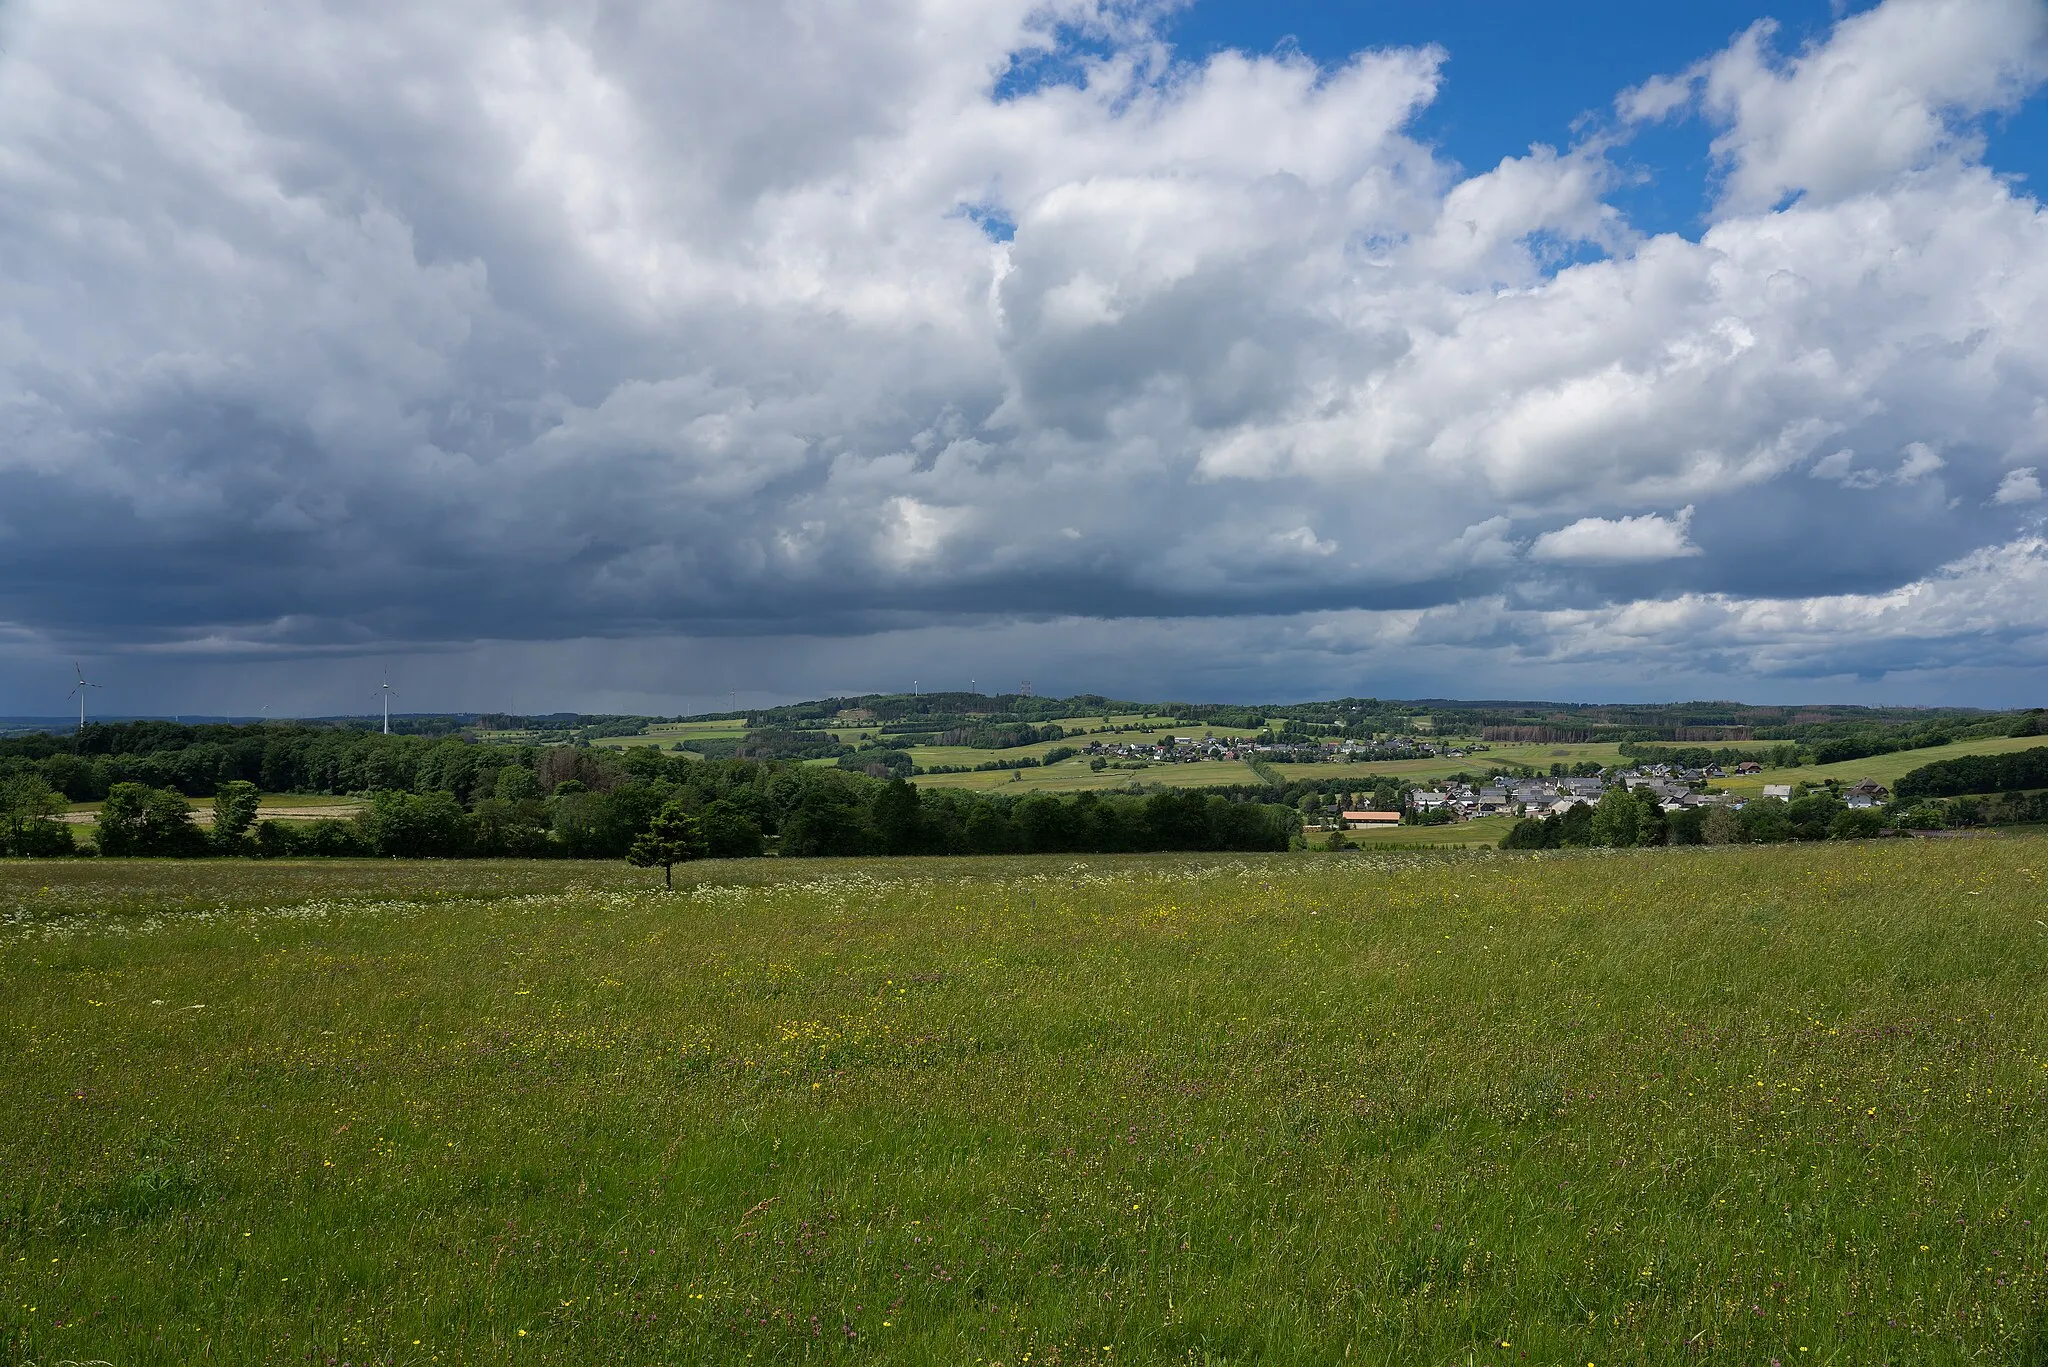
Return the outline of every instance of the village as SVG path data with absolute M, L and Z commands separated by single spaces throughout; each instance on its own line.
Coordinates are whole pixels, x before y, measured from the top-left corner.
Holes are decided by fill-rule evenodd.
M 1719 765 L 1697 770 L 1654 764 L 1593 774 L 1526 777 L 1498 774 L 1482 785 L 1449 781 L 1434 787 L 1411 787 L 1404 790 L 1399 810 L 1363 810 L 1341 805 L 1330 813 L 1334 824 L 1347 830 L 1399 824 L 1441 824 L 1500 815 L 1539 817 L 1563 814 L 1578 806 L 1595 806 L 1610 789 L 1620 787 L 1634 794 L 1649 793 L 1666 814 L 1719 807 L 1739 812 L 1750 800 L 1743 795 L 1712 789 L 1712 781 L 1729 776 Z M 1867 778 L 1836 793 L 1850 810 L 1882 807 L 1890 790 Z M 1790 801 L 1795 794 L 1791 784 L 1765 784 L 1760 797 Z M 1762 767 L 1748 762 L 1731 771 L 1739 775 L 1755 775 Z
M 1221 760 L 1257 760 L 1285 763 L 1358 762 L 1461 758 L 1490 748 L 1479 741 L 1456 744 L 1408 738 L 1397 740 L 1327 740 L 1312 738 L 1262 740 L 1242 738 L 1220 738 L 1206 734 L 1202 737 L 1170 736 L 1125 743 L 1092 742 L 1082 748 L 1085 755 L 1112 761 L 1139 762 L 1148 764 Z
M 1612 787 L 1652 795 L 1666 814 L 1718 806 L 1739 812 L 1749 801 L 1744 795 L 1715 789 L 1716 780 L 1761 774 L 1761 764 L 1745 762 L 1730 766 L 1684 767 L 1658 763 L 1623 768 L 1581 763 L 1571 772 L 1543 776 L 1497 772 L 1480 781 L 1433 780 L 1431 785 L 1373 781 L 1371 791 L 1400 797 L 1378 810 L 1361 801 L 1371 793 L 1336 794 L 1336 800 L 1307 815 L 1324 829 L 1359 829 L 1399 824 L 1437 825 L 1503 815 L 1538 817 L 1563 814 L 1575 807 L 1596 805 Z M 1348 763 L 1437 758 L 1464 758 L 1489 749 L 1481 742 L 1314 740 L 1259 741 L 1209 736 L 1164 736 L 1155 741 L 1087 744 L 1082 753 L 1110 764 L 1144 765 L 1222 760 L 1264 761 L 1278 763 Z M 1891 794 L 1882 784 L 1866 779 L 1835 792 L 1851 810 L 1881 807 Z M 1791 784 L 1765 784 L 1760 797 L 1790 801 L 1795 794 Z

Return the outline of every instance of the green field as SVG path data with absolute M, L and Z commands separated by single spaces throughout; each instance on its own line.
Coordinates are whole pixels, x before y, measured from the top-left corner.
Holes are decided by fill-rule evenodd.
M 1421 782 L 1463 773 L 1484 777 L 1506 769 L 1526 766 L 1547 773 L 1552 764 L 1570 765 L 1588 761 L 1611 767 L 1623 763 L 1617 744 L 1552 743 L 1548 744 L 1488 743 L 1485 750 L 1461 757 L 1381 761 L 1340 761 L 1311 764 L 1276 763 L 1272 766 L 1285 780 L 1375 776 Z
M 9 1362 L 661 1363 L 814 1361 L 1019 1364 L 2038 1363 L 2048 1348 L 2047 838 L 1513 856 L 1498 852 L 692 865 L 673 896 L 619 865 L 55 861 L 0 865 L 0 1335 Z
M 1735 776 L 1715 781 L 1715 787 L 1741 793 L 1758 794 L 1765 784 L 1816 783 L 1829 777 L 1850 785 L 1868 777 L 1889 788 L 1910 771 L 1940 761 L 1974 755 L 2001 754 L 2048 746 L 2048 738 L 2032 736 L 2014 738 L 2004 737 L 1959 741 L 1943 746 L 1890 753 L 1840 763 L 1763 771 L 1759 775 Z
M 1393 826 L 1369 828 L 1344 832 L 1346 840 L 1362 848 L 1391 845 L 1405 847 L 1419 845 L 1453 848 L 1471 847 L 1494 848 L 1515 824 L 1516 817 L 1508 816 L 1492 816 L 1441 826 Z M 1310 832 L 1311 844 L 1318 844 L 1328 837 L 1326 832 Z
M 351 816 L 362 809 L 363 803 L 357 797 L 320 794 L 266 793 L 259 796 L 258 819 L 333 819 Z M 95 817 L 105 804 L 101 800 L 66 803 L 65 817 L 74 823 L 82 824 Z M 213 811 L 211 799 L 189 799 L 194 819 L 201 824 L 211 824 Z
M 1144 769 L 1107 769 L 1092 772 L 1085 758 L 1075 757 L 1048 768 L 922 775 L 913 779 L 920 789 L 962 788 L 980 791 L 1050 792 L 1099 791 L 1136 785 L 1174 787 L 1213 787 L 1235 785 L 1262 785 L 1265 781 L 1244 762 L 1216 760 L 1149 764 Z M 979 751 L 982 756 L 1008 756 L 1012 751 Z
M 969 766 L 1001 759 L 1037 758 L 1056 746 L 1077 746 L 1091 738 L 1116 743 L 1150 743 L 1165 735 L 1239 737 L 1256 733 L 1243 728 L 1197 726 L 1160 716 L 1116 714 L 1106 729 L 1101 715 L 1060 718 L 1052 722 L 1068 733 L 1067 738 L 998 750 L 959 746 L 916 746 L 907 751 L 919 768 Z M 598 748 L 625 749 L 654 745 L 666 749 L 681 740 L 740 739 L 748 733 L 745 725 L 732 721 L 653 723 L 638 735 L 596 739 L 591 744 Z M 807 726 L 800 729 L 826 732 L 841 744 L 854 745 L 881 736 L 880 722 Z M 1061 781 L 1036 782 L 1028 775 L 1026 783 L 1045 788 L 1113 786 L 1100 783 L 1073 784 Z M 837 761 L 812 761 L 829 765 Z M 1117 732 L 1116 727 L 1136 728 Z M 999 780 L 1009 781 L 1005 772 Z M 1233 778 L 1226 782 L 1247 781 Z

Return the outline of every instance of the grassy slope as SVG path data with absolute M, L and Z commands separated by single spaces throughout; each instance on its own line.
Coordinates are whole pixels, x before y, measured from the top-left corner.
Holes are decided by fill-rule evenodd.
M 1380 776 L 1421 781 L 1463 773 L 1484 776 L 1510 766 L 1528 766 L 1546 772 L 1553 763 L 1569 765 L 1588 760 L 1609 766 L 1622 763 L 1618 746 L 1609 744 L 1525 744 L 1496 742 L 1483 751 L 1460 758 L 1440 758 L 1416 760 L 1347 762 L 1340 764 L 1274 764 L 1284 778 Z
M 921 775 L 912 780 L 922 789 L 963 788 L 980 791 L 999 790 L 1006 792 L 1068 792 L 1122 788 L 1135 784 L 1171 787 L 1208 787 L 1263 784 L 1263 780 L 1245 763 L 1230 761 L 1200 761 L 1187 763 L 1153 764 L 1142 770 L 1120 769 L 1090 770 L 1085 759 L 1073 758 L 1044 769 Z M 985 755 L 1004 755 L 1010 752 L 979 752 Z
M 623 868 L 551 864 L 0 864 L 0 1338 L 13 1360 L 471 1362 L 851 1361 L 1581 1363 L 2036 1361 L 2047 1340 L 2048 970 L 2039 923 L 2048 839 L 1520 856 L 1470 854 L 700 865 L 701 888 L 664 898 Z
M 1850 784 L 1869 777 L 1890 788 L 1909 771 L 1940 761 L 1972 755 L 2000 754 L 2048 746 L 2048 738 L 2036 736 L 2019 738 L 1992 738 L 1957 742 L 1944 746 L 1900 752 L 1833 764 L 1767 771 L 1756 776 L 1732 777 L 1715 785 L 1736 792 L 1759 793 L 1766 783 L 1779 784 L 1817 781 L 1831 777 Z
M 1451 847 L 1495 847 L 1512 827 L 1516 819 L 1511 816 L 1496 816 L 1434 827 L 1396 826 L 1347 831 L 1346 839 L 1357 845 L 1368 848 L 1375 845 L 1425 845 Z M 1327 837 L 1315 832 L 1310 840 L 1318 841 Z

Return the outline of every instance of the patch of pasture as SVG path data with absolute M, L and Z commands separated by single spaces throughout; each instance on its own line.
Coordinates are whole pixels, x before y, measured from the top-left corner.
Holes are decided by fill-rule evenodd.
M 917 775 L 912 781 L 922 788 L 960 788 L 978 791 L 1055 792 L 1102 791 L 1139 785 L 1189 788 L 1262 785 L 1265 781 L 1245 763 L 1234 761 L 1201 761 L 1147 764 L 1145 768 L 1091 770 L 1086 757 L 1078 756 L 1048 767 L 1013 770 Z M 974 752 L 988 758 L 1007 756 L 1012 752 Z
M 1369 776 L 1418 781 L 1446 778 L 1459 772 L 1484 777 L 1496 772 L 1525 766 L 1547 773 L 1553 764 L 1571 765 L 1588 761 L 1609 766 L 1623 763 L 1617 744 L 1552 743 L 1548 744 L 1487 743 L 1488 749 L 1460 757 L 1443 757 L 1409 760 L 1335 760 L 1310 764 L 1275 763 L 1273 767 L 1286 779 L 1309 779 L 1356 776 Z
M 1492 848 L 1498 845 L 1512 827 L 1516 819 L 1511 816 L 1489 816 L 1442 826 L 1409 826 L 1403 825 L 1368 828 L 1344 832 L 1347 841 L 1366 849 L 1376 845 L 1420 845 L 1451 848 L 1472 847 Z M 1327 838 L 1327 833 L 1310 833 L 1311 844 Z
M 0 864 L 0 1334 L 12 1361 L 502 1363 L 865 1361 L 900 1363 L 1680 1363 L 2034 1361 L 2048 1329 L 2048 957 L 2040 917 L 2048 838 L 1606 852 L 743 862 L 685 867 L 672 896 L 643 870 L 558 863 L 164 863 L 99 860 Z
M 1830 777 L 1844 784 L 1854 784 L 1868 777 L 1890 789 L 1909 771 L 1944 760 L 1970 756 L 2009 753 L 2048 746 L 2048 736 L 1998 737 L 1959 741 L 1943 746 L 1897 752 L 1830 764 L 1768 770 L 1758 775 L 1734 776 L 1715 781 L 1714 787 L 1751 795 L 1759 795 L 1764 784 L 1817 783 Z

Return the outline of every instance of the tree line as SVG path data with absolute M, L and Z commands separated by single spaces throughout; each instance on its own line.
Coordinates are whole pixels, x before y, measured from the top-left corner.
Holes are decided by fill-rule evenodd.
M 73 853 L 73 828 L 54 820 L 70 800 L 102 800 L 96 835 L 103 854 L 169 855 L 624 858 L 669 808 L 694 821 L 706 854 L 718 857 L 847 855 L 1141 852 L 1153 850 L 1285 850 L 1300 825 L 1294 812 L 1268 803 L 1203 792 L 1055 795 L 930 791 L 848 770 L 778 761 L 700 759 L 643 747 L 620 751 L 572 747 L 517 747 L 302 727 L 178 727 L 163 722 L 87 728 L 76 753 L 56 749 L 40 736 L 0 744 L 0 833 L 10 854 Z M 257 791 L 367 795 L 361 813 L 349 820 L 258 820 Z M 195 820 L 193 798 L 212 799 L 212 827 Z
M 2048 788 L 2048 745 L 2005 754 L 1965 756 L 1922 766 L 1899 778 L 1895 788 L 1895 798 L 1901 800 L 2012 792 Z

